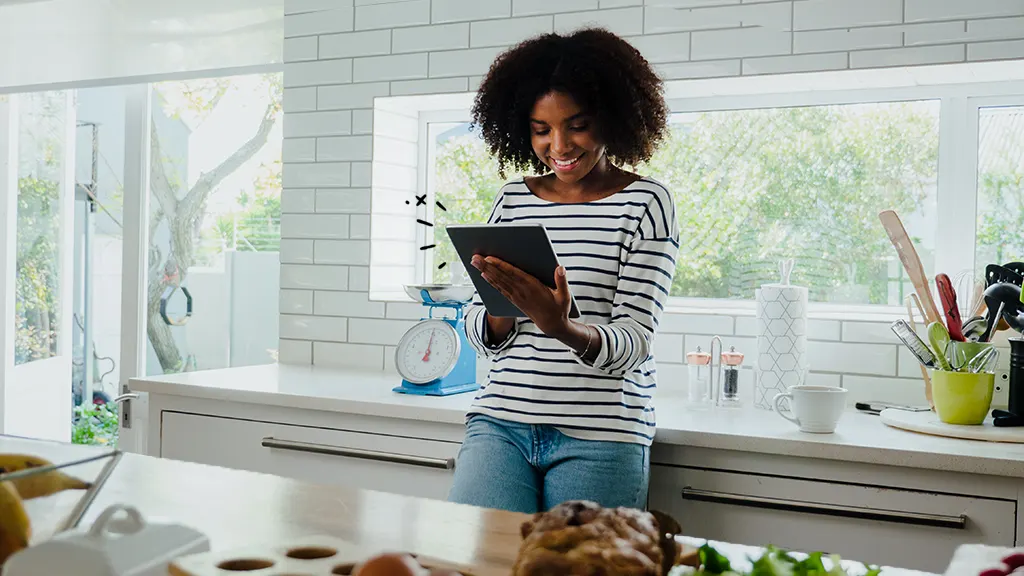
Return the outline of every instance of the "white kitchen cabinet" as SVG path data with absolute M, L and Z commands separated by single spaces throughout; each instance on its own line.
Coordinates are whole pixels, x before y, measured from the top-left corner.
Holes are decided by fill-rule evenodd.
M 755 545 L 773 544 L 788 549 L 825 551 L 873 564 L 898 566 L 941 573 L 948 562 L 950 552 L 960 544 L 984 542 L 991 545 L 1014 546 L 1017 501 L 914 490 L 887 488 L 740 472 L 730 472 L 656 464 L 652 468 L 649 506 L 669 513 L 679 519 L 687 536 Z
M 397 436 L 206 415 L 164 411 L 162 417 L 160 456 L 175 459 L 274 474 L 313 482 L 334 484 L 445 500 L 452 482 L 458 443 Z

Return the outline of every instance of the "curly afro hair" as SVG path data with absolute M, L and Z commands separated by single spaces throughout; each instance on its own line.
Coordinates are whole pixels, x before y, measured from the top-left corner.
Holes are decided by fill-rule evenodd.
M 524 41 L 498 56 L 481 84 L 473 106 L 473 124 L 479 127 L 491 154 L 497 157 L 499 172 L 504 178 L 506 168 L 543 174 L 547 169 L 534 153 L 531 144 L 530 115 L 536 101 L 548 92 L 557 91 L 570 95 L 584 111 L 592 116 L 606 146 L 606 153 L 612 164 L 634 166 L 649 159 L 666 135 L 669 111 L 664 99 L 662 82 L 645 58 L 629 43 L 609 31 L 598 28 L 585 28 L 566 35 L 548 33 Z

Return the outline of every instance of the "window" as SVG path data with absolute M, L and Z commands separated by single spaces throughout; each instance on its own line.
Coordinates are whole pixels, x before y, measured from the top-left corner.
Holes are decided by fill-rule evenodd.
M 778 280 L 777 261 L 793 257 L 799 262 L 792 281 L 809 286 L 812 301 L 896 305 L 902 301 L 900 268 L 891 266 L 893 252 L 876 216 L 881 207 L 895 207 L 915 235 L 927 269 L 933 269 L 934 226 L 937 180 L 939 102 L 923 101 L 682 113 L 672 116 L 670 136 L 649 163 L 637 170 L 664 183 L 675 195 L 682 240 L 671 296 L 710 299 L 750 299 L 758 285 Z M 435 212 L 434 243 L 438 245 L 437 260 L 448 263 L 456 259 L 443 225 L 485 221 L 501 183 L 481 139 L 464 123 L 431 123 L 430 128 L 431 163 L 437 200 L 449 210 Z M 433 281 L 445 282 L 450 275 L 434 266 Z
M 978 112 L 978 207 L 976 253 L 976 266 L 979 277 L 984 273 L 984 266 L 989 263 L 1005 263 L 1024 260 L 1024 105 L 980 108 Z
M 149 375 L 270 363 L 277 348 L 279 266 L 282 172 L 282 73 L 270 73 L 157 83 L 153 85 L 151 166 L 150 174 L 148 342 L 150 353 L 146 368 Z
M 676 199 L 682 242 L 670 303 L 674 308 L 753 309 L 754 290 L 762 284 L 777 281 L 779 260 L 796 259 L 792 281 L 809 287 L 812 306 L 818 313 L 869 314 L 897 312 L 913 289 L 877 215 L 893 208 L 906 226 L 929 278 L 942 271 L 953 277 L 991 263 L 1024 259 L 1024 98 L 1024 85 L 1018 80 L 995 82 L 990 74 L 972 84 L 944 84 L 950 74 L 907 69 L 869 77 L 855 72 L 800 75 L 793 83 L 765 82 L 755 78 L 669 83 L 670 136 L 649 162 L 633 169 L 667 184 Z M 445 102 L 441 96 L 376 99 L 375 114 L 401 109 L 404 118 L 419 118 L 418 132 L 404 127 L 405 139 L 420 148 L 416 191 L 404 190 L 402 198 L 426 195 L 424 204 L 404 214 L 411 230 L 403 233 L 389 220 L 386 235 L 408 237 L 404 248 L 413 260 L 403 260 L 403 277 L 418 282 L 449 282 L 460 274 L 459 261 L 444 231 L 447 224 L 484 222 L 501 185 L 519 175 L 501 179 L 470 117 L 471 94 Z M 380 265 L 371 261 L 371 299 L 390 299 L 402 291 Z M 373 181 L 374 251 L 380 255 L 377 221 L 382 202 L 375 144 Z M 793 92 L 777 93 L 779 85 L 794 86 Z

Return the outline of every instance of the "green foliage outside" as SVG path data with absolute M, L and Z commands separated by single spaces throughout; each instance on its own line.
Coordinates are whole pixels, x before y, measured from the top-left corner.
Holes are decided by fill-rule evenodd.
M 280 244 L 281 199 L 280 194 L 282 188 L 281 171 L 281 161 L 268 165 L 261 166 L 260 172 L 253 180 L 255 194 L 240 192 L 237 198 L 239 210 L 233 213 L 218 215 L 215 225 L 206 232 L 206 239 L 216 241 L 204 243 L 204 250 L 200 257 L 211 257 L 220 252 L 219 245 L 240 251 L 248 251 L 271 252 L 279 250 Z
M 445 283 L 450 281 L 451 265 L 458 262 L 458 257 L 445 231 L 446 225 L 486 222 L 498 192 L 504 182 L 498 175 L 496 168 L 483 143 L 474 133 L 449 139 L 438 147 L 435 162 L 435 188 L 438 192 L 437 198 L 447 210 L 434 209 L 434 241 L 437 246 L 433 251 L 434 282 Z M 442 262 L 447 264 L 445 268 L 437 269 Z M 519 175 L 512 175 L 509 179 L 516 179 Z
M 39 92 L 22 96 L 19 113 L 17 179 L 18 185 L 17 210 L 15 326 L 15 365 L 53 357 L 58 353 L 57 346 L 60 325 L 59 254 L 56 243 L 61 235 L 60 182 L 64 150 L 63 131 L 66 120 L 66 95 L 60 92 Z
M 72 442 L 78 444 L 98 444 L 116 447 L 118 435 L 118 416 L 117 405 L 112 404 L 98 405 L 75 406 L 72 430 Z
M 671 136 L 647 165 L 634 168 L 662 182 L 673 192 L 681 231 L 681 248 L 671 295 L 686 297 L 752 299 L 756 286 L 778 280 L 777 261 L 792 257 L 798 261 L 791 281 L 810 287 L 812 300 L 888 304 L 888 265 L 895 255 L 876 217 L 881 209 L 894 208 L 903 216 L 924 209 L 933 214 L 938 155 L 938 110 L 932 103 L 898 103 L 882 105 L 830 106 L 717 112 L 681 115 L 672 126 Z M 444 233 L 443 225 L 485 221 L 501 182 L 481 140 L 472 134 L 453 137 L 438 145 L 436 167 L 438 198 L 449 210 L 435 215 L 437 251 L 434 262 L 453 261 L 456 257 Z M 447 280 L 443 271 L 435 274 L 435 281 Z
M 59 325 L 58 285 L 59 263 L 56 241 L 60 236 L 59 183 L 30 176 L 19 178 L 18 210 L 17 219 L 15 326 L 15 364 L 21 364 L 52 357 L 57 354 L 56 344 Z

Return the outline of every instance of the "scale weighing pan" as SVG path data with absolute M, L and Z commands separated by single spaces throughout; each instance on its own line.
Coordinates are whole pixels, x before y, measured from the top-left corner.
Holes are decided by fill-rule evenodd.
M 459 303 L 466 303 L 471 302 L 475 293 L 474 285 L 432 284 L 418 284 L 414 285 L 404 285 L 404 289 L 407 295 L 415 301 L 424 304 L 448 302 Z

